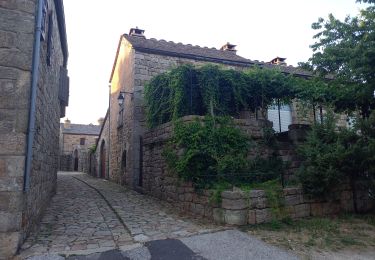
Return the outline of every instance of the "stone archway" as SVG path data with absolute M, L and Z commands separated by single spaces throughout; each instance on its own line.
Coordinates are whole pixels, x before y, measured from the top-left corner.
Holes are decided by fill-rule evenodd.
M 75 150 L 73 155 L 74 161 L 74 165 L 73 169 L 74 171 L 78 171 L 79 159 L 78 152 L 79 151 Z
M 99 170 L 100 174 L 100 178 L 105 178 L 106 176 L 106 151 L 105 142 L 106 141 L 102 140 L 100 148 L 100 166 Z

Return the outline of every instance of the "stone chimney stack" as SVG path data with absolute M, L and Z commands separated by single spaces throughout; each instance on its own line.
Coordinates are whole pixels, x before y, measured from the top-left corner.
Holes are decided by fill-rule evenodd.
M 144 34 L 145 30 L 140 29 L 137 27 L 135 28 L 131 28 L 129 32 L 130 37 L 131 36 L 135 36 L 145 38 L 145 35 Z
M 100 126 L 102 126 L 104 122 L 104 118 L 100 117 L 102 118 L 97 119 L 99 120 L 97 121 Z
M 70 129 L 71 121 L 67 118 L 64 122 L 64 129 Z
M 273 59 L 269 62 L 269 64 L 278 65 L 286 66 L 288 64 L 285 62 L 286 58 L 277 57 Z
M 237 50 L 235 49 L 236 45 L 231 44 L 228 42 L 219 49 L 223 51 L 228 51 L 236 53 Z

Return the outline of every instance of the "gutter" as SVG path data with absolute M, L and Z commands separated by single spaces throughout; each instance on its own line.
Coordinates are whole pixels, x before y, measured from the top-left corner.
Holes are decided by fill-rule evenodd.
M 30 101 L 30 105 L 28 122 L 27 141 L 27 148 L 25 165 L 24 180 L 24 184 L 23 191 L 26 192 L 30 189 L 30 176 L 32 163 L 33 149 L 33 144 L 35 132 L 36 95 L 37 93 L 39 72 L 40 56 L 41 35 L 43 2 L 46 0 L 39 0 L 37 6 L 37 13 L 35 26 L 32 64 L 31 90 Z

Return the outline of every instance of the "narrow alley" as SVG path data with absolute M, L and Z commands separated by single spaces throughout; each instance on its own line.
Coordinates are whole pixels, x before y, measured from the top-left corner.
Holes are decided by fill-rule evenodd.
M 50 205 L 45 214 L 38 232 L 33 233 L 25 242 L 18 257 L 22 259 L 154 259 L 219 259 L 249 259 L 249 256 L 258 259 L 293 259 L 296 258 L 281 250 L 266 244 L 236 230 L 225 230 L 226 228 L 207 223 L 200 219 L 179 215 L 173 207 L 169 204 L 127 189 L 121 186 L 102 179 L 96 179 L 82 173 L 72 172 L 59 172 L 58 177 L 58 183 L 57 194 L 53 197 Z

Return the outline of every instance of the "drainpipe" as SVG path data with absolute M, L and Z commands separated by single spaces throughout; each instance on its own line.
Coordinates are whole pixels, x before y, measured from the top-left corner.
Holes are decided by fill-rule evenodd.
M 38 71 L 40 60 L 40 50 L 41 38 L 42 16 L 43 4 L 44 0 L 39 0 L 37 6 L 37 13 L 35 27 L 34 40 L 32 62 L 32 67 L 31 88 L 30 105 L 28 122 L 27 143 L 27 149 L 25 165 L 24 180 L 24 185 L 23 189 L 26 193 L 30 187 L 30 175 L 32 163 L 33 149 L 33 145 L 35 130 L 35 121 L 36 101 L 36 97 L 38 78 L 39 74 Z
M 108 99 L 109 105 L 109 111 L 108 118 L 109 122 L 108 127 L 108 154 L 107 159 L 108 157 L 107 170 L 107 174 L 108 174 L 106 179 L 110 179 L 110 165 L 111 147 L 111 82 L 109 85 L 109 101 Z

